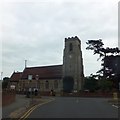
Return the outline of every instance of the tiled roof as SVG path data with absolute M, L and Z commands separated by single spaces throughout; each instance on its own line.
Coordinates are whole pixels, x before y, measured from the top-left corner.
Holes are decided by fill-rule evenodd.
M 16 82 L 20 80 L 21 78 L 22 72 L 15 72 L 11 75 L 10 80 L 12 83 L 13 81 Z
M 28 79 L 28 75 L 32 75 L 32 79 L 36 79 L 36 75 L 37 77 L 38 75 L 39 79 L 61 79 L 62 77 L 62 65 L 56 65 L 52 66 L 48 66 L 36 67 L 29 67 L 25 68 L 23 72 L 21 80 L 22 79 Z

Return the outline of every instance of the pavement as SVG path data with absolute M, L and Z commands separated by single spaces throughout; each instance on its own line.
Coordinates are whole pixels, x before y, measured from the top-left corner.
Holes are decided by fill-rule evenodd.
M 40 98 L 39 97 L 37 98 L 32 98 L 34 99 L 30 98 L 26 98 L 26 95 L 16 95 L 16 99 L 15 102 L 14 102 L 11 104 L 2 108 L 2 116 L 3 120 L 5 118 L 19 118 L 19 117 L 33 106 L 39 103 L 42 103 L 47 99 L 49 98 L 42 98 L 44 97 Z

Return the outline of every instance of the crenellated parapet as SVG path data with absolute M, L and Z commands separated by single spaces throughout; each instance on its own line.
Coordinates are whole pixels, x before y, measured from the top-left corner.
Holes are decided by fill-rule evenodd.
M 65 38 L 65 42 L 69 41 L 67 40 L 73 41 L 74 40 L 75 41 L 76 40 L 80 42 L 80 40 L 76 35 L 75 37 L 71 37 Z

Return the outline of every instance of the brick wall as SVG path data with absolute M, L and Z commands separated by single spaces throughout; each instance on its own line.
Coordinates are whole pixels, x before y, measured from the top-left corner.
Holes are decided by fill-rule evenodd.
M 15 91 L 11 90 L 12 91 L 4 90 L 2 92 L 2 106 L 6 106 L 14 102 L 16 97 L 16 95 Z
M 40 95 L 43 96 L 50 96 L 50 91 L 43 91 L 39 92 Z

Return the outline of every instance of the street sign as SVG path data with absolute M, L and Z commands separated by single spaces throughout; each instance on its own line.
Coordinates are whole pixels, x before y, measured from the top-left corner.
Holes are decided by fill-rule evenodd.
M 14 89 L 13 90 L 15 89 L 15 85 L 10 85 L 10 89 Z

